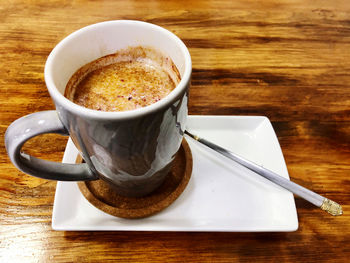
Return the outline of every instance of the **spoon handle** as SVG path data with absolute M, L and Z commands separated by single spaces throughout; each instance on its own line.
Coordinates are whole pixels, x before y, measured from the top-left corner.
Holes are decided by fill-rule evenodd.
M 342 208 L 339 204 L 320 195 L 281 176 L 261 166 L 242 157 L 207 140 L 192 134 L 186 130 L 185 133 L 186 134 L 194 139 L 199 142 L 230 159 L 238 163 L 252 171 L 262 176 L 278 185 L 299 196 L 332 215 L 342 215 Z

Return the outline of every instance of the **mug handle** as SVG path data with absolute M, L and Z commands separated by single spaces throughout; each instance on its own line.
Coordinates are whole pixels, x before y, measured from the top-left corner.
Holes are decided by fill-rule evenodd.
M 99 178 L 92 172 L 86 163 L 80 164 L 69 164 L 43 160 L 21 152 L 21 149 L 25 142 L 31 138 L 44 133 L 55 133 L 69 136 L 68 132 L 60 120 L 56 111 L 52 110 L 53 111 L 44 111 L 35 113 L 19 118 L 10 125 L 6 131 L 5 138 L 5 145 L 9 156 L 12 162 L 17 168 L 25 173 L 45 179 L 64 181 L 80 181 L 95 180 Z

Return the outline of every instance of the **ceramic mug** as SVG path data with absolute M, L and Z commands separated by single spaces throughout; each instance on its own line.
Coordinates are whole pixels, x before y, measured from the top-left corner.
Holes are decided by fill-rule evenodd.
M 99 23 L 82 28 L 63 39 L 52 51 L 47 60 L 45 67 L 45 81 L 50 95 L 56 106 L 56 110 L 39 112 L 25 116 L 13 122 L 8 128 L 5 135 L 5 144 L 10 159 L 17 168 L 28 174 L 42 178 L 63 181 L 78 181 L 102 179 L 110 184 L 121 195 L 138 197 L 146 195 L 154 190 L 161 184 L 171 168 L 171 164 L 181 144 L 186 123 L 187 113 L 188 94 L 191 74 L 191 58 L 188 50 L 182 41 L 172 33 L 165 29 L 156 25 L 139 21 L 119 20 Z M 174 90 L 164 98 L 157 102 L 148 106 L 129 111 L 113 112 L 107 112 L 97 111 L 80 106 L 67 99 L 64 95 L 66 85 L 71 76 L 82 66 L 94 60 L 130 46 L 146 46 L 151 47 L 169 56 L 176 66 L 181 76 L 181 80 Z M 36 158 L 20 151 L 23 145 L 29 139 L 43 133 L 55 133 L 69 135 L 80 152 L 85 162 L 81 164 L 66 164 L 53 162 Z

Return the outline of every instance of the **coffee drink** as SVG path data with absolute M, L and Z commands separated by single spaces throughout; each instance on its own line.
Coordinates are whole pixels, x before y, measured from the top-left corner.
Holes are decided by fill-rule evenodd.
M 81 106 L 92 109 L 102 111 L 127 111 L 150 105 L 160 100 L 169 94 L 177 85 L 180 81 L 180 75 L 176 67 L 171 59 L 158 51 L 149 47 L 138 46 L 124 49 L 112 54 L 102 57 L 87 64 L 74 73 L 66 86 L 65 95 L 68 99 Z
M 47 88 L 57 110 L 37 112 L 15 121 L 8 128 L 5 135 L 5 143 L 10 159 L 21 171 L 41 178 L 62 181 L 81 181 L 102 180 L 120 195 L 131 197 L 145 196 L 161 185 L 169 172 L 182 141 L 188 110 L 188 97 L 192 67 L 191 58 L 187 48 L 179 38 L 167 30 L 156 25 L 140 21 L 118 20 L 90 25 L 73 33 L 60 42 L 49 55 L 45 65 L 45 80 Z M 38 135 L 52 132 L 69 136 L 83 158 L 85 163 L 75 164 L 57 163 L 31 157 L 20 150 L 26 141 Z

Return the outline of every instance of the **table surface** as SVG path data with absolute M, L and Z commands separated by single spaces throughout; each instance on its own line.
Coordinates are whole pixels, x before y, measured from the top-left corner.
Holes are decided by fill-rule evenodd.
M 253 261 L 314 262 L 326 261 L 343 262 L 350 256 L 350 182 L 350 6 L 348 1 L 272 1 L 152 1 L 1 1 L 0 36 L 0 136 L 0 262 L 43 262 L 104 261 L 109 260 L 167 262 L 171 261 L 226 262 L 231 261 L 249 262 Z M 154 232 L 60 232 L 51 230 L 51 218 L 56 182 L 31 177 L 17 170 L 10 162 L 6 154 L 3 137 L 7 126 L 17 118 L 33 112 L 55 109 L 46 88 L 43 73 L 45 61 L 52 48 L 68 34 L 84 26 L 101 21 L 119 19 L 130 19 L 147 21 L 165 27 L 179 36 L 189 48 L 193 62 L 193 73 L 188 114 L 205 115 L 264 115 L 270 119 L 281 144 L 291 179 L 300 184 L 342 204 L 345 215 L 333 217 L 295 196 L 300 228 L 292 233 L 198 233 Z M 36 156 L 56 161 L 61 161 L 67 138 L 59 135 L 42 135 L 26 143 L 24 150 Z

